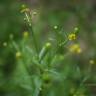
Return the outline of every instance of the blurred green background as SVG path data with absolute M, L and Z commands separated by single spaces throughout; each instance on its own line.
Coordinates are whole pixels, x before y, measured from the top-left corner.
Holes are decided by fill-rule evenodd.
M 86 69 L 88 68 L 89 60 L 92 59 L 96 61 L 96 0 L 20 0 L 0 0 L 0 96 L 32 96 L 27 94 L 31 94 L 30 89 L 26 91 L 23 91 L 26 89 L 21 88 L 18 83 L 22 82 L 22 79 L 15 79 L 13 75 L 14 71 L 16 68 L 16 63 L 15 56 L 13 50 L 8 47 L 9 46 L 5 47 L 7 42 L 8 45 L 10 42 L 10 37 L 9 39 L 10 34 L 14 34 L 14 39 L 16 42 L 21 40 L 21 36 L 23 31 L 27 29 L 24 23 L 23 16 L 20 12 L 22 3 L 23 4 L 27 4 L 32 10 L 36 10 L 38 15 L 34 17 L 33 21 L 34 27 L 34 31 L 36 32 L 38 40 L 41 39 L 43 43 L 44 41 L 42 40 L 45 40 L 47 36 L 48 38 L 47 32 L 52 31 L 53 26 L 57 25 L 59 29 L 64 29 L 64 32 L 71 32 L 74 28 L 75 27 L 79 27 L 80 30 L 78 36 L 78 43 L 79 41 L 82 46 L 83 50 L 83 52 L 80 56 L 74 55 L 71 56 L 65 60 L 66 63 L 70 63 L 74 64 L 77 63 L 85 74 L 86 74 Z M 93 65 L 92 68 L 92 72 L 91 72 L 93 75 L 92 80 L 87 81 L 89 82 L 95 82 L 96 84 L 96 77 L 94 76 L 96 73 L 96 65 Z M 88 92 L 92 95 L 85 95 L 88 96 L 95 96 L 96 86 L 91 86 Z M 64 86 L 63 84 L 59 85 L 56 86 L 59 86 L 58 89 L 55 89 L 55 91 L 57 90 Z M 62 92 L 60 96 L 65 96 L 67 95 L 62 95 L 63 93 L 63 87 L 61 91 Z M 19 77 L 23 77 L 21 73 Z M 59 96 L 60 93 L 58 92 L 57 91 L 58 95 L 56 96 Z M 78 84 L 80 80 L 78 80 L 77 82 Z M 68 89 L 67 87 L 66 91 Z M 42 38 L 39 37 L 41 36 Z

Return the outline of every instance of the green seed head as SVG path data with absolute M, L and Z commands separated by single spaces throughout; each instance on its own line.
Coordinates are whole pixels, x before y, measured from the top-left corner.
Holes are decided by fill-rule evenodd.
M 51 43 L 49 42 L 47 43 L 46 43 L 44 47 L 42 49 L 39 55 L 40 61 L 44 58 L 50 49 L 51 47 Z
M 79 29 L 80 28 L 76 27 L 75 26 L 74 31 L 78 31 Z
M 57 29 L 59 27 L 55 25 L 54 28 L 55 29 Z
M 51 43 L 49 42 L 47 43 L 46 43 L 45 47 L 48 48 L 52 47 L 51 46 Z

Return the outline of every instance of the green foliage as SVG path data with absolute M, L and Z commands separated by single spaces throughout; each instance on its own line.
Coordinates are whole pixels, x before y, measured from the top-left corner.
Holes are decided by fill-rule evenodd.
M 95 69 L 95 59 L 89 59 L 89 57 L 85 56 L 86 49 L 84 49 L 84 44 L 79 37 L 79 35 L 82 36 L 83 24 L 85 24 L 84 19 L 81 15 L 88 11 L 87 9 L 83 10 L 83 5 L 78 7 L 75 11 L 70 11 L 66 10 L 65 12 L 59 9 L 60 10 L 51 10 L 46 8 L 47 6 L 44 7 L 48 10 L 43 11 L 42 13 L 42 8 L 39 10 L 34 10 L 29 9 L 26 5 L 22 5 L 21 12 L 21 16 L 19 17 L 20 13 L 19 12 L 17 12 L 21 10 L 17 10 L 20 4 L 16 3 L 12 4 L 7 2 L 6 4 L 10 4 L 9 10 L 13 12 L 8 12 L 8 19 L 4 20 L 7 23 L 10 22 L 7 27 L 10 29 L 8 30 L 1 22 L 1 26 L 2 26 L 0 30 L 3 31 L 0 36 L 1 42 L 2 43 L 0 48 L 1 48 L 2 55 L 0 59 L 0 64 L 1 68 L 0 73 L 0 96 L 94 96 L 94 92 L 92 93 L 92 89 L 96 82 Z M 24 15 L 24 22 L 25 20 L 24 29 L 23 27 L 24 32 L 21 32 L 21 26 L 23 18 L 20 18 Z M 67 1 L 66 1 L 66 4 L 76 4 L 71 2 Z M 74 26 L 71 27 L 73 28 L 68 28 L 71 26 L 70 21 Z M 69 24 L 66 24 L 68 20 L 69 20 Z M 79 19 L 77 20 L 76 14 L 77 15 Z M 10 16 L 12 13 L 12 19 Z M 5 37 L 4 36 L 5 33 L 7 33 Z M 15 9 L 14 8 L 16 7 L 16 11 L 14 11 Z M 80 13 L 77 11 L 80 10 Z M 76 22 L 74 18 L 76 18 Z M 71 20 L 68 19 L 71 18 Z M 7 29 L 8 33 L 6 31 Z M 18 24 L 17 22 L 18 19 Z M 68 29 L 65 28 L 67 27 Z

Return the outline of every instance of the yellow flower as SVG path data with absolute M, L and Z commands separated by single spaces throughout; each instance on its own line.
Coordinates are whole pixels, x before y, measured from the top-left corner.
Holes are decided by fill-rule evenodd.
M 71 40 L 76 40 L 76 34 L 74 33 L 70 34 L 69 33 L 68 39 Z
M 78 53 L 78 54 L 82 52 L 82 50 L 79 45 L 80 44 L 73 44 L 75 45 L 71 45 L 69 49 L 71 52 Z
M 77 53 L 81 53 L 82 51 L 82 49 L 81 48 L 77 48 Z
M 89 62 L 91 64 L 95 64 L 95 61 L 91 59 Z
M 27 38 L 29 36 L 29 32 L 25 31 L 23 34 L 24 38 Z
M 18 60 L 21 56 L 21 52 L 17 51 L 19 52 L 16 52 L 16 57 Z

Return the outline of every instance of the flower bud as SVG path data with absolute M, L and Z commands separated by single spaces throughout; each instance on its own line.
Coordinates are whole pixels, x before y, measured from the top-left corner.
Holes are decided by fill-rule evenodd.
M 39 60 L 41 61 L 46 55 L 51 47 L 51 43 L 47 42 L 49 43 L 46 43 L 46 44 L 42 49 L 39 55 Z

